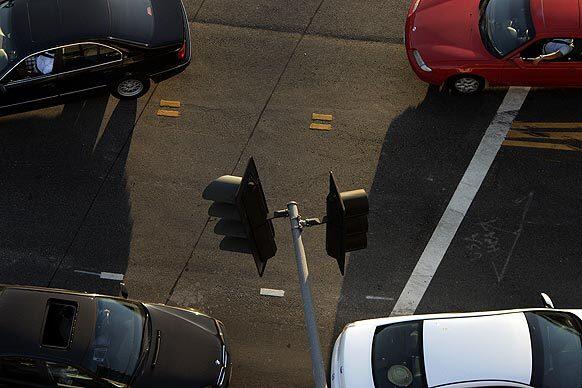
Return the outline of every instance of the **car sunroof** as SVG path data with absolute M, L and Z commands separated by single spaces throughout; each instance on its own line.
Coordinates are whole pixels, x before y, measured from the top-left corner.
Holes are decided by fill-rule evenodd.
M 75 318 L 77 311 L 77 303 L 70 301 L 55 299 L 49 299 L 47 305 L 47 309 L 42 340 L 42 346 L 53 347 L 67 349 L 71 341 Z

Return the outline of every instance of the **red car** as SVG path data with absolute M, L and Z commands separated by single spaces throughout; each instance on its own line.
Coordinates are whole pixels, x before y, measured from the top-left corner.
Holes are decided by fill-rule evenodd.
M 406 20 L 405 43 L 408 59 L 416 74 L 425 82 L 446 87 L 463 94 L 477 93 L 487 85 L 557 87 L 582 86 L 582 30 L 580 17 L 582 10 L 579 0 L 413 0 Z M 546 53 L 548 43 L 557 41 L 570 43 L 570 52 L 556 59 L 537 61 L 532 60 Z

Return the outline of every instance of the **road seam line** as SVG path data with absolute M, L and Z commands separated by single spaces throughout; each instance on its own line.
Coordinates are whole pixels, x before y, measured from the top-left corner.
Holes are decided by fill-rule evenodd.
M 115 158 L 108 168 L 106 173 L 82 219 L 72 239 L 68 245 L 62 257 L 58 261 L 58 263 L 51 276 L 47 286 L 50 287 L 62 265 L 69 253 L 97 200 L 110 175 L 123 151 L 132 137 L 136 127 L 157 89 L 158 85 L 156 83 L 153 89 L 142 109 L 137 116 L 127 136 Z M 117 104 L 122 103 L 120 99 Z M 112 120 L 110 116 L 108 120 Z M 113 111 L 114 113 L 117 106 Z M 105 125 L 108 126 L 109 122 Z
M 390 316 L 410 315 L 414 314 L 466 214 L 489 170 L 513 122 L 525 100 L 529 92 L 529 88 L 510 88 L 499 108 L 496 115 L 487 129 L 472 159 L 430 239 L 396 303 Z
M 321 0 L 319 4 L 294 47 L 290 55 L 274 85 L 248 137 L 230 174 L 230 175 L 234 175 L 235 171 L 248 147 L 255 132 L 273 96 L 289 66 L 296 53 L 298 48 L 303 40 L 325 0 Z M 178 284 L 190 262 L 199 243 L 206 230 L 211 218 L 212 217 L 207 217 L 204 225 L 196 241 L 193 246 L 191 251 L 181 271 L 178 275 L 168 294 L 166 301 L 166 303 L 169 303 L 173 295 Z

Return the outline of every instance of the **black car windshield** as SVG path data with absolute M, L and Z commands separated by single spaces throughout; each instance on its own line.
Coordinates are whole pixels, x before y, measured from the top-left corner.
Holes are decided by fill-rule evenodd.
M 535 33 L 531 16 L 530 0 L 484 0 L 481 5 L 480 28 L 482 39 L 485 45 L 490 52 L 497 57 L 501 57 L 505 56 L 534 38 Z
M 5 1 L 0 1 L 0 72 L 6 69 L 10 63 L 18 58 L 17 51 L 15 45 L 16 40 L 13 36 L 12 16 L 14 3 L 14 0 L 7 0 Z
M 582 387 L 582 346 L 579 320 L 568 313 L 545 311 L 543 312 L 525 312 L 531 336 L 533 365 L 532 370 L 532 385 L 539 388 L 552 387 Z
M 145 310 L 140 305 L 113 299 L 99 298 L 96 302 L 96 322 L 92 342 L 84 358 L 83 366 L 87 369 L 92 371 L 102 378 L 122 384 L 128 383 L 138 366 L 141 354 L 147 349 L 149 335 L 147 325 L 147 316 Z
M 380 327 L 376 331 L 373 342 L 372 357 L 372 365 L 375 388 L 391 388 L 406 387 L 417 388 L 426 387 L 422 349 L 422 322 L 417 321 L 392 324 Z

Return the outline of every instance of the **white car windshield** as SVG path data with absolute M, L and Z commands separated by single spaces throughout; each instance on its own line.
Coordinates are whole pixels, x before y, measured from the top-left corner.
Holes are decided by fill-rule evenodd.
M 505 56 L 534 38 L 535 34 L 531 15 L 530 0 L 484 0 L 481 6 L 480 27 L 482 39 L 485 45 L 490 52 L 497 57 L 501 57 Z
M 375 388 L 395 388 L 402 387 L 419 388 L 426 387 L 422 349 L 422 321 L 415 321 L 392 324 L 380 327 L 375 332 L 372 353 L 372 365 Z
M 582 346 L 579 320 L 571 314 L 561 312 L 544 311 L 542 312 L 529 312 L 525 313 L 531 336 L 533 362 L 532 385 L 539 388 L 554 387 L 582 387 Z

